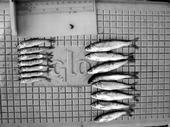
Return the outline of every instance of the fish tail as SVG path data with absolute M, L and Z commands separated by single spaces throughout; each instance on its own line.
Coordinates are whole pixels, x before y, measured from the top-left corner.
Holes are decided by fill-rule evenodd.
M 133 48 L 138 49 L 140 48 L 135 44 L 131 44 L 131 47 L 135 47 Z
M 135 60 L 134 55 L 130 55 L 128 58 L 128 61 L 131 62 L 135 62 Z
M 132 112 L 134 112 L 134 109 L 132 108 L 130 108 L 126 110 L 127 115 L 131 117 L 132 117 Z
M 48 64 L 48 68 L 55 68 L 55 65 L 53 64 Z
M 48 63 L 49 62 L 52 62 L 51 58 L 47 58 Z
M 48 56 L 53 56 L 53 53 L 52 55 L 53 52 L 46 52 L 45 54 Z
M 135 107 L 135 103 L 131 103 L 133 104 L 129 104 L 129 109 L 133 109 Z
M 135 37 L 137 38 L 134 38 L 133 42 L 137 42 L 139 39 L 139 37 Z
M 46 80 L 49 82 L 51 82 L 51 79 L 48 77 L 46 77 Z
M 40 76 L 45 79 L 49 82 L 51 82 L 51 79 L 49 77 L 45 76 Z
M 139 72 L 131 72 L 130 74 L 132 78 L 137 79 L 139 78 L 138 75 Z
M 52 38 L 48 39 L 50 42 L 55 43 L 55 37 L 50 37 Z
M 133 40 L 132 41 L 131 47 L 135 47 L 133 48 L 138 49 L 140 48 L 134 43 L 137 42 L 139 39 L 139 37 L 137 37 Z
M 137 82 L 133 82 L 135 83 L 132 83 L 130 88 L 134 90 L 136 90 L 135 85 L 136 87 Z
M 134 98 L 134 100 L 138 102 L 139 100 L 139 98 L 140 94 L 135 94 L 133 98 Z

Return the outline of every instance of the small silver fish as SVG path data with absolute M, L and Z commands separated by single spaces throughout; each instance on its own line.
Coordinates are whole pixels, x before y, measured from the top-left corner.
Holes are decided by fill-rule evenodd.
M 42 53 L 34 53 L 30 54 L 22 55 L 21 54 L 18 58 L 19 61 L 25 60 L 23 61 L 28 60 L 36 59 L 47 58 L 52 58 L 52 52 L 48 53 L 44 53 L 46 54 Z
M 116 61 L 110 61 L 99 64 L 96 65 L 88 69 L 87 72 L 89 74 L 93 74 L 107 72 L 117 69 L 122 66 L 128 63 L 129 62 L 134 62 L 135 61 L 133 57 L 131 58 L 130 56 L 130 58 L 126 60 Z
M 127 109 L 125 110 L 121 110 L 111 111 L 107 113 L 102 114 L 95 118 L 94 121 L 98 123 L 103 122 L 108 122 L 116 119 L 124 115 L 132 116 L 132 114 L 131 114 L 133 111 L 133 109 Z
M 106 73 L 94 74 L 93 77 L 92 75 L 88 81 L 89 84 L 95 82 L 102 80 L 105 81 L 115 80 L 116 81 L 125 79 L 134 78 L 138 78 L 137 74 L 139 73 L 136 72 L 127 74 L 125 73 L 114 72 L 116 73 Z
M 45 59 L 41 58 L 42 59 L 37 59 L 25 61 L 21 61 L 19 62 L 19 66 L 31 66 L 41 64 L 46 64 L 46 66 L 49 62 L 53 62 L 49 59 Z
M 47 43 L 51 43 L 50 44 L 55 42 L 54 39 L 49 39 L 35 38 L 30 38 L 32 39 L 25 40 L 20 42 L 18 46 L 17 46 L 19 49 L 31 47 L 36 46 Z
M 91 106 L 96 109 L 103 110 L 116 110 L 123 109 L 127 109 L 131 108 L 135 106 L 135 104 L 129 104 L 121 102 L 113 101 L 115 102 L 105 101 L 96 101 L 92 103 Z
M 18 49 L 18 54 L 22 55 L 36 53 L 50 52 L 51 52 L 52 49 L 54 49 L 54 47 L 48 46 L 35 46 L 26 48 Z
M 91 96 L 92 98 L 100 100 L 109 101 L 116 101 L 128 99 L 133 99 L 137 101 L 138 101 L 139 94 L 134 95 L 130 94 L 120 91 L 98 91 L 100 92 L 93 93 Z
M 48 71 L 42 72 L 44 71 L 31 71 L 33 72 L 28 72 L 22 73 L 20 74 L 20 78 L 26 78 L 38 76 L 48 76 L 49 72 Z
M 93 52 L 88 54 L 87 55 L 86 53 L 85 58 L 92 61 L 102 62 L 109 61 L 117 61 L 127 59 L 129 59 L 129 57 L 133 57 L 133 53 L 131 53 L 127 55 L 122 54 L 118 53 L 108 52 Z
M 131 46 L 137 48 L 138 48 L 137 46 L 132 43 L 135 42 L 139 40 L 139 38 L 135 38 L 134 40 L 105 40 L 97 42 L 93 42 L 95 43 L 89 45 L 85 47 L 85 50 L 88 52 L 98 52 L 109 51 L 114 49 L 123 48 L 121 47 Z
M 131 89 L 135 89 L 135 84 L 136 86 L 137 82 L 135 82 L 131 84 L 123 83 L 124 82 L 112 81 L 100 81 L 92 83 L 92 87 L 93 87 L 104 90 L 119 90 L 131 88 Z
M 47 65 L 37 64 L 39 65 L 29 66 L 21 66 L 19 69 L 20 72 L 23 73 L 21 72 L 26 72 L 39 71 L 46 71 L 51 70 L 49 69 L 54 67 L 51 65 Z
M 45 80 L 49 82 L 52 80 L 48 77 L 44 76 L 35 76 L 33 77 L 26 78 L 22 78 L 18 79 L 20 80 L 20 83 L 25 83 L 23 84 L 28 83 L 32 83 L 40 81 Z

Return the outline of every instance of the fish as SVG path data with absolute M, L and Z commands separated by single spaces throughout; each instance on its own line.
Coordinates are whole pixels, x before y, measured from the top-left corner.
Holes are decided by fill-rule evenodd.
M 24 84 L 27 83 L 32 83 L 40 81 L 45 80 L 49 82 L 52 80 L 48 77 L 44 76 L 32 76 L 34 77 L 21 78 L 19 79 L 20 83 Z
M 127 59 L 129 59 L 129 57 L 133 57 L 133 53 L 130 53 L 127 55 L 119 53 L 109 52 L 91 52 L 93 53 L 89 53 L 85 55 L 85 58 L 88 60 L 99 62 L 112 61 L 117 61 Z
M 35 53 L 40 53 L 47 52 L 51 52 L 52 49 L 54 49 L 54 46 L 34 46 L 32 47 L 28 47 L 20 49 L 17 50 L 19 51 L 17 51 L 19 55 L 23 55 Z
M 141 94 L 136 94 L 132 95 L 134 94 L 129 94 L 122 91 L 115 90 L 113 91 L 100 91 L 93 93 L 92 93 L 91 97 L 98 100 L 111 101 L 116 101 L 130 99 L 134 99 L 135 101 L 139 101 L 138 98 L 140 95 Z
M 104 81 L 108 81 L 112 80 L 116 81 L 120 80 L 127 79 L 131 78 L 138 79 L 138 75 L 137 77 L 138 72 L 129 73 L 121 72 L 109 72 L 107 73 L 98 73 L 91 76 L 88 81 L 88 84 L 102 80 Z
M 128 89 L 131 88 L 129 89 L 134 89 L 135 91 L 135 84 L 136 86 L 137 82 L 135 82 L 131 84 L 123 83 L 124 82 L 112 81 L 99 81 L 95 82 L 91 84 L 92 86 L 92 87 L 104 90 L 117 90 Z
M 121 102 L 115 101 L 103 101 L 99 100 L 101 101 L 96 101 L 91 104 L 91 108 L 92 107 L 96 109 L 108 111 L 109 110 L 114 110 L 125 109 L 129 109 L 136 106 L 134 105 L 136 104 L 129 104 Z
M 106 113 L 100 115 L 95 118 L 94 120 L 96 123 L 107 122 L 114 120 L 124 115 L 127 115 L 131 117 L 132 116 L 132 112 L 135 110 L 132 109 L 128 109 L 124 110 L 113 110 Z
M 25 78 L 39 76 L 48 76 L 49 72 L 50 71 L 34 71 L 30 72 L 21 72 L 19 76 L 21 77 L 19 78 Z
M 52 68 L 54 68 L 53 65 L 49 65 L 37 64 L 38 65 L 28 66 L 21 66 L 19 67 L 19 71 L 20 73 L 25 72 L 39 71 L 47 71 L 51 69 Z
M 98 64 L 94 66 L 93 66 L 87 70 L 87 73 L 90 74 L 102 73 L 112 71 L 119 68 L 124 65 L 128 63 L 129 62 L 134 62 L 135 61 L 134 57 L 129 57 L 129 59 L 127 59 L 119 61 L 112 61 L 104 62 L 100 64 Z
M 132 42 L 135 42 L 139 40 L 139 38 L 135 38 L 134 40 L 114 40 L 116 39 L 112 40 L 114 39 L 108 40 L 104 40 L 97 42 L 95 42 L 85 47 L 85 51 L 90 52 L 99 52 L 110 51 L 116 49 L 125 47 L 130 46 L 136 48 L 138 48 L 138 46 L 137 46 Z
M 53 62 L 49 59 L 45 58 L 40 58 L 42 59 L 33 59 L 31 60 L 19 61 L 19 66 L 31 66 L 40 64 L 44 64 L 48 65 L 48 63 Z
M 27 60 L 38 59 L 45 58 L 49 58 L 49 59 L 53 57 L 52 52 L 48 53 L 36 53 L 28 54 L 20 55 L 18 58 L 19 61 Z
M 32 39 L 25 40 L 20 42 L 18 46 L 17 46 L 19 49 L 31 47 L 41 45 L 47 43 L 51 44 L 55 42 L 55 40 L 54 39 L 50 39 L 36 38 L 30 38 Z

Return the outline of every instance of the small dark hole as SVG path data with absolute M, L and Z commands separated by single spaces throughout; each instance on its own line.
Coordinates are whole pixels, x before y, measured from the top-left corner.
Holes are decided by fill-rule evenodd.
M 74 25 L 72 24 L 68 24 L 70 25 L 70 29 L 73 29 L 74 27 Z

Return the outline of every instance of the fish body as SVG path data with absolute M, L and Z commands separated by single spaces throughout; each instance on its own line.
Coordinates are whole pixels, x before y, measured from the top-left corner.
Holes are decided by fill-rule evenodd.
M 130 46 L 137 47 L 132 43 L 138 40 L 140 38 L 136 38 L 133 40 L 105 40 L 98 42 L 94 42 L 94 43 L 89 45 L 85 47 L 85 50 L 88 52 L 99 52 L 110 51 L 114 49 L 122 48 L 128 46 Z
M 93 52 L 88 54 L 87 55 L 86 53 L 85 58 L 92 61 L 100 62 L 111 61 L 117 61 L 127 59 L 132 56 L 134 55 L 131 53 L 129 55 L 119 54 L 121 53 L 106 52 Z
M 20 68 L 22 66 L 31 66 L 41 64 L 48 64 L 48 62 L 52 62 L 48 59 L 44 59 L 42 58 L 40 59 L 36 59 L 23 61 L 20 61 L 19 64 Z
M 46 65 L 36 64 L 38 65 L 28 66 L 21 66 L 20 68 L 20 72 L 26 72 L 39 71 L 47 71 L 51 68 L 52 68 L 54 67 L 50 65 Z
M 19 49 L 31 47 L 40 45 L 48 43 L 51 43 L 55 41 L 51 39 L 34 38 L 31 39 L 25 40 L 20 42 L 18 46 Z
M 34 77 L 20 78 L 20 83 L 32 83 L 40 81 L 45 80 L 50 82 L 51 80 L 51 79 L 45 76 L 34 76 Z
M 133 56 L 132 58 L 126 59 L 128 60 L 114 61 L 110 61 L 99 64 L 94 66 L 89 69 L 88 69 L 87 73 L 90 74 L 102 73 L 111 71 L 117 69 L 122 66 L 128 63 L 129 62 L 135 61 L 134 60 Z
M 135 84 L 136 86 L 137 82 L 130 84 L 125 83 L 116 81 L 100 81 L 92 83 L 92 87 L 93 87 L 104 90 L 119 90 L 131 88 L 131 89 L 135 89 Z
M 100 122 L 98 123 L 103 122 L 108 122 L 116 119 L 124 115 L 132 116 L 132 114 L 131 114 L 133 111 L 133 109 L 126 109 L 128 110 L 123 110 L 111 111 L 107 113 L 102 114 L 95 118 L 94 121 L 96 122 Z
M 31 71 L 33 72 L 28 72 L 22 73 L 20 74 L 20 78 L 26 78 L 38 76 L 47 76 L 48 74 L 48 72 L 46 70 L 45 72 L 41 71 Z
M 34 47 L 30 47 L 19 49 L 18 52 L 20 55 L 30 54 L 37 53 L 50 52 L 51 52 L 51 48 L 52 49 L 55 47 L 47 46 L 32 46 Z
M 94 93 L 90 96 L 95 99 L 107 101 L 116 101 L 128 99 L 133 99 L 137 101 L 138 101 L 137 97 L 140 95 L 136 94 L 138 95 L 134 95 L 118 91 L 100 91 L 96 93 Z
M 23 61 L 28 60 L 36 59 L 47 58 L 52 58 L 52 52 L 50 53 L 44 53 L 46 54 L 40 53 L 35 53 L 23 55 L 21 55 L 18 57 L 19 61 L 25 60 Z
M 106 81 L 115 80 L 116 81 L 125 79 L 134 78 L 138 78 L 137 74 L 131 74 L 117 73 L 103 73 L 99 74 L 94 74 L 93 77 L 92 75 L 88 81 L 88 83 L 91 83 L 96 82 L 101 80 Z
M 93 103 L 92 102 L 91 106 L 96 109 L 103 110 L 116 110 L 123 109 L 127 109 L 131 108 L 135 106 L 134 104 L 129 104 L 121 102 L 117 102 L 105 101 L 97 101 Z

